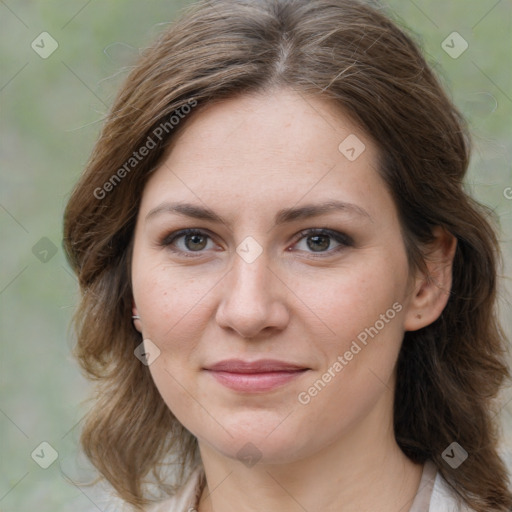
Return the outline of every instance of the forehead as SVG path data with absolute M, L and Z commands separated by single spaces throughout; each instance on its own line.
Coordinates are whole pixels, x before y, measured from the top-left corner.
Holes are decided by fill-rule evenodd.
M 335 199 L 352 203 L 363 200 L 364 196 L 387 193 L 377 170 L 377 149 L 367 134 L 330 102 L 317 96 L 304 96 L 293 91 L 281 90 L 269 94 L 243 95 L 208 106 L 193 114 L 149 181 L 144 192 L 142 209 L 153 208 L 155 201 L 182 198 L 235 207 L 253 208 L 261 214 L 261 206 L 275 210 L 304 201 Z M 373 197 L 374 207 L 379 202 Z
M 216 158 L 220 156 L 227 160 L 235 158 L 241 161 L 256 157 L 272 161 L 282 158 L 293 160 L 313 159 L 316 163 L 321 153 L 325 155 L 325 160 L 332 160 L 332 156 L 338 157 L 339 145 L 346 137 L 357 134 L 360 140 L 369 138 L 336 104 L 318 95 L 307 95 L 286 89 L 279 89 L 269 93 L 245 94 L 203 107 L 197 112 L 193 112 L 183 131 L 172 144 L 173 152 L 176 146 L 180 146 L 180 150 L 189 152 L 189 157 L 193 157 L 199 153 L 199 149 L 209 148 L 208 154 L 200 154 L 201 158 L 206 160 L 210 154 L 214 154 Z

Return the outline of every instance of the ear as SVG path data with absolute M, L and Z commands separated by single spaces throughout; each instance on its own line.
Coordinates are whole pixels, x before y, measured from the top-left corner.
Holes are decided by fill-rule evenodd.
M 436 227 L 433 231 L 434 241 L 429 244 L 426 255 L 426 272 L 418 272 L 413 282 L 409 306 L 406 313 L 404 327 L 405 331 L 414 331 L 429 325 L 439 318 L 448 301 L 452 283 L 452 275 L 453 261 L 458 240 L 450 233 L 441 227 Z
M 141 322 L 139 318 L 134 318 L 136 319 L 131 319 L 133 320 L 133 324 L 136 330 L 140 333 L 142 333 L 142 326 Z M 134 301 L 132 300 L 132 315 L 137 316 L 138 316 L 138 311 Z

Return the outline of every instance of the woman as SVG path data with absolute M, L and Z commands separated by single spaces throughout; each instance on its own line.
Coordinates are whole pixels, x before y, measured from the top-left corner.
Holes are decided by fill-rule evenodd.
M 84 293 L 77 316 L 78 342 L 75 353 L 87 373 L 98 381 L 97 401 L 85 424 L 81 439 L 86 454 L 123 500 L 140 510 L 183 511 L 275 510 L 411 512 L 469 510 L 480 512 L 511 510 L 512 502 L 505 466 L 498 455 L 496 425 L 490 403 L 509 374 L 504 361 L 505 341 L 495 314 L 498 245 L 484 209 L 466 195 L 462 186 L 470 155 L 464 123 L 413 42 L 379 11 L 351 0 L 221 1 L 197 3 L 143 55 L 116 98 L 85 172 L 74 191 L 65 214 L 65 246 Z M 162 503 L 151 504 L 155 483 Z

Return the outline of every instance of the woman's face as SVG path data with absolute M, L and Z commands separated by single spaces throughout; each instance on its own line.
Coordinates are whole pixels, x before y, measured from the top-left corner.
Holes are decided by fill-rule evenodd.
M 324 100 L 283 90 L 264 96 L 241 96 L 207 108 L 194 117 L 145 187 L 136 226 L 132 268 L 134 309 L 141 317 L 137 324 L 153 361 L 148 368 L 160 393 L 173 414 L 203 445 L 230 457 L 254 456 L 275 464 L 308 457 L 363 430 L 367 437 L 391 424 L 395 365 L 407 321 L 412 314 L 409 269 L 395 204 L 377 171 L 377 149 L 368 136 Z

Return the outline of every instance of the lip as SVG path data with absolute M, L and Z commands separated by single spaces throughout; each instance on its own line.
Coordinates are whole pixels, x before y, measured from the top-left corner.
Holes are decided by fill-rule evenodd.
M 232 359 L 218 362 L 204 369 L 210 374 L 221 384 L 233 390 L 241 392 L 263 392 L 270 391 L 279 387 L 283 386 L 299 377 L 310 369 L 298 364 L 277 360 L 264 359 L 250 362 L 237 359 Z

